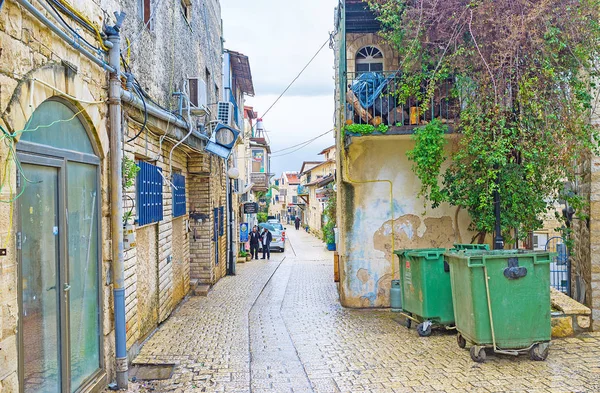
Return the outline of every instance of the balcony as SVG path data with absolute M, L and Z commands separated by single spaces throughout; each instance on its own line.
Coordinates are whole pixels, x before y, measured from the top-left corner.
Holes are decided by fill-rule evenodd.
M 251 173 L 251 177 L 250 178 L 252 183 L 254 183 L 253 187 L 252 188 L 253 191 L 267 191 L 269 187 L 269 175 L 266 173 Z
M 419 96 L 425 96 L 426 86 L 422 86 L 420 94 L 406 98 L 402 94 L 403 83 L 398 72 L 373 72 L 369 73 L 347 73 L 347 80 L 345 126 L 345 133 L 350 136 L 392 134 L 409 134 L 414 132 L 414 128 L 424 125 L 436 117 L 451 128 L 457 123 L 460 109 L 460 102 L 452 81 L 447 79 L 437 87 L 428 107 L 424 107 L 424 102 L 419 100 Z

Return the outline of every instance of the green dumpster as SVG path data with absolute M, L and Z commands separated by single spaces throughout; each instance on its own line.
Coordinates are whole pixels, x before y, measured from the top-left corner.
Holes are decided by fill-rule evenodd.
M 489 251 L 490 249 L 489 245 L 487 244 L 454 244 L 454 249 L 457 250 L 485 250 Z
M 401 250 L 396 252 L 400 259 L 400 275 L 402 298 L 402 309 L 418 322 L 417 331 L 420 336 L 430 336 L 432 325 L 452 325 L 454 321 L 452 294 L 450 284 L 449 266 L 444 262 L 444 253 L 448 250 L 441 248 L 423 249 Z
M 485 360 L 485 348 L 493 348 L 494 352 L 515 355 L 528 351 L 532 360 L 545 360 L 548 354 L 548 343 L 551 338 L 550 274 L 549 269 L 552 253 L 520 250 L 508 250 L 504 251 L 450 251 L 445 255 L 450 267 L 450 273 L 456 327 L 459 333 L 457 339 L 460 347 L 465 348 L 467 341 L 473 344 L 469 352 L 474 361 L 481 362 Z

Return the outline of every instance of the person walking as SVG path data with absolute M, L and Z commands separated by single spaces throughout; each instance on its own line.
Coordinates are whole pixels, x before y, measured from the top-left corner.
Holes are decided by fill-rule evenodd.
M 300 224 L 300 218 L 297 216 L 295 220 L 295 229 L 298 230 L 299 230 Z
M 262 242 L 263 257 L 261 258 L 264 260 L 266 255 L 268 260 L 270 260 L 270 244 L 272 240 L 272 235 L 270 231 L 265 227 L 263 231 L 261 236 Z
M 250 246 L 251 258 L 254 259 L 258 259 L 258 252 L 261 241 L 261 236 L 258 230 L 257 226 L 254 226 L 251 233 L 250 234 L 249 238 Z

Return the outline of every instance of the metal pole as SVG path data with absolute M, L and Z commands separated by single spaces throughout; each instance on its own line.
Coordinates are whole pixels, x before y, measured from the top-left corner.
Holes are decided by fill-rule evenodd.
M 500 195 L 497 189 L 494 192 L 494 197 L 495 217 L 496 221 L 495 225 L 495 229 L 494 250 L 500 250 L 504 249 L 504 241 L 501 232 L 501 224 L 500 201 Z M 498 180 L 497 183 L 498 185 Z
M 122 118 L 120 68 L 120 43 L 119 26 L 110 29 L 108 39 L 113 45 L 109 52 L 109 63 L 116 71 L 110 73 L 109 90 L 110 151 L 110 171 L 112 178 L 111 187 L 111 222 L 112 244 L 112 264 L 115 330 L 115 340 L 117 387 L 121 389 L 127 389 L 128 383 L 128 364 L 126 344 L 125 282 L 124 262 L 123 229 L 122 174 Z

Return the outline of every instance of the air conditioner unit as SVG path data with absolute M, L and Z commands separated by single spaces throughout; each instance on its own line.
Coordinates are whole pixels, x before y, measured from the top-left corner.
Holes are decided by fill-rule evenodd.
M 222 102 L 218 102 L 217 113 L 217 120 L 221 123 L 227 126 L 231 127 L 233 126 L 234 112 L 234 105 L 230 102 L 220 101 Z
M 207 111 L 208 102 L 207 95 L 207 89 L 206 82 L 202 79 L 198 77 L 192 77 L 188 79 L 188 88 L 189 96 L 191 107 L 191 114 L 198 116 L 205 115 Z

